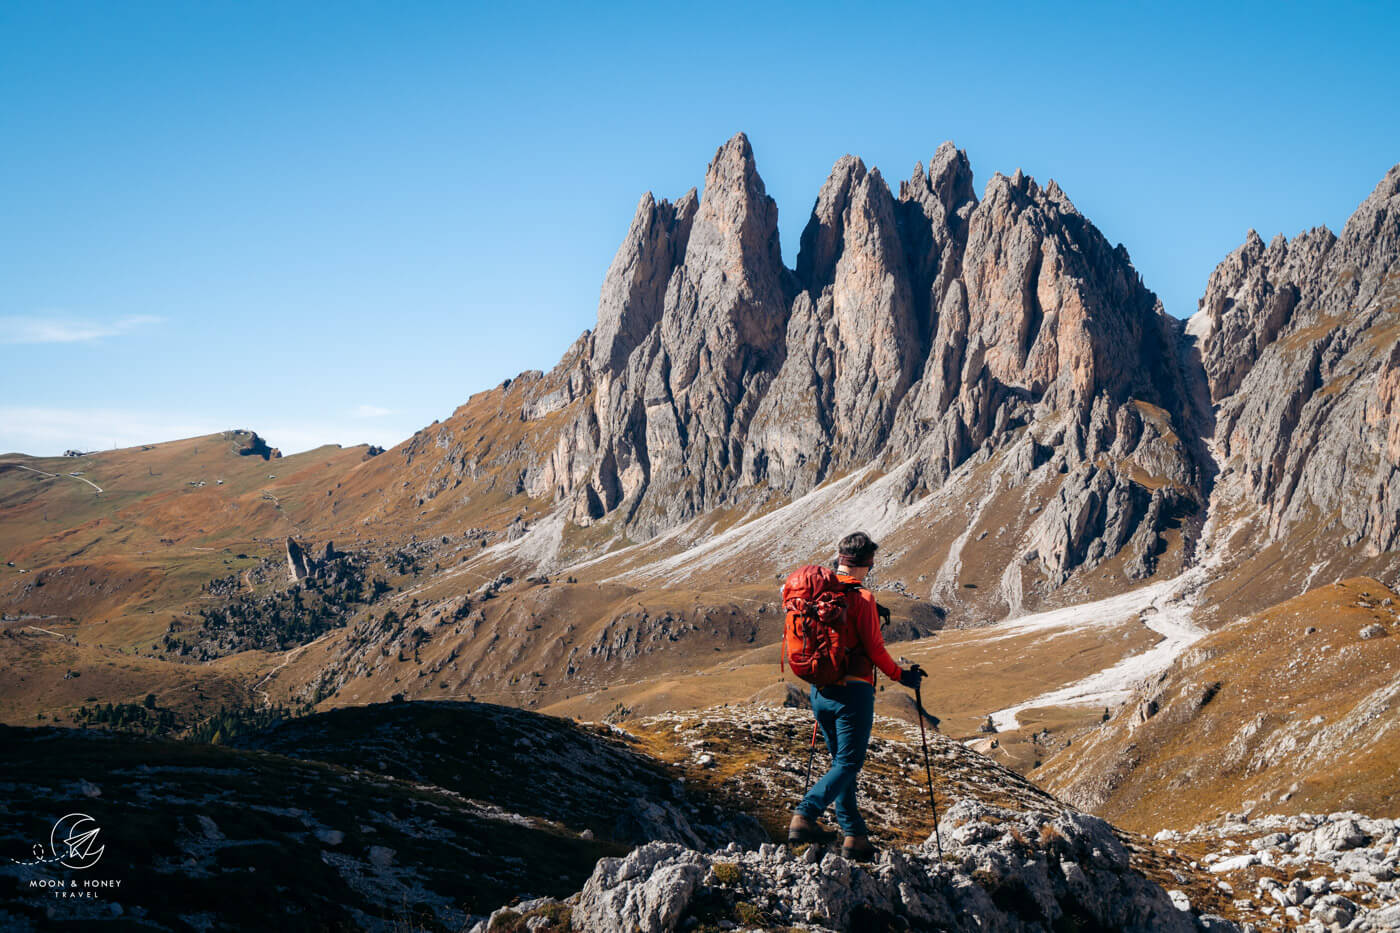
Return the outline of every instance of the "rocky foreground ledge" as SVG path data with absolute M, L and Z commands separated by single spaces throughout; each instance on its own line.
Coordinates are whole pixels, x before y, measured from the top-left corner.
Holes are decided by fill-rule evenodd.
M 1232 893 L 1235 906 L 1261 930 L 1351 931 L 1400 930 L 1400 820 L 1371 819 L 1353 811 L 1328 814 L 1269 815 L 1250 818 L 1236 817 L 1181 833 L 1164 829 L 1153 838 L 1159 844 L 1201 854 L 1190 866 L 1204 869 L 1221 879 L 1216 883 Z
M 820 846 L 790 848 L 769 843 L 745 852 L 737 844 L 706 854 L 671 843 L 649 843 L 620 858 L 603 859 L 580 892 L 564 900 L 541 898 L 498 909 L 472 929 L 472 933 L 509 930 L 640 931 L 650 932 L 754 929 L 1022 931 L 1042 930 L 1241 931 L 1285 930 L 1318 933 L 1400 930 L 1400 820 L 1370 819 L 1353 812 L 1235 819 L 1181 833 L 1164 830 L 1154 838 L 1159 844 L 1207 851 L 1188 866 L 1215 876 L 1217 887 L 1233 897 L 1239 924 L 1212 913 L 1196 913 L 1186 892 L 1156 884 L 1131 868 L 1129 853 L 1110 823 L 1082 813 L 1020 813 L 964 799 L 940 823 L 945 855 L 940 859 L 933 838 L 918 846 L 890 848 L 871 866 L 851 862 Z
M 538 899 L 499 909 L 473 928 L 473 933 L 508 930 L 642 931 L 646 933 L 736 929 L 1029 931 L 1033 930 L 1218 931 L 1242 929 L 1221 916 L 1193 913 L 1180 891 L 1170 892 L 1131 868 L 1129 852 L 1108 822 L 1081 813 L 1021 813 L 964 799 L 953 806 L 940 823 L 945 855 L 939 858 L 933 837 L 918 846 L 886 849 L 875 864 L 862 866 L 822 846 L 789 847 L 768 843 L 747 852 L 734 845 L 707 854 L 669 843 L 648 843 L 622 858 L 603 859 L 580 892 L 566 900 Z
M 841 858 L 839 848 L 729 845 L 719 850 L 655 841 L 599 862 L 581 890 L 565 898 L 522 899 L 477 920 L 472 931 L 682 931 L 802 929 L 817 931 L 973 930 L 980 931 L 1302 931 L 1318 933 L 1400 930 L 1400 821 L 1368 818 L 1352 813 L 1226 819 L 1185 832 L 1164 831 L 1151 840 L 1119 830 L 1104 820 L 1075 810 L 1004 767 L 941 735 L 929 735 L 939 795 L 942 859 L 930 830 L 916 726 L 879 717 L 861 786 L 861 803 L 884 852 L 867 866 Z M 627 724 L 616 732 L 671 761 L 694 791 L 742 803 L 778 833 L 777 820 L 800 791 L 804 761 L 793 752 L 810 733 L 810 713 L 799 709 L 741 706 L 659 716 Z

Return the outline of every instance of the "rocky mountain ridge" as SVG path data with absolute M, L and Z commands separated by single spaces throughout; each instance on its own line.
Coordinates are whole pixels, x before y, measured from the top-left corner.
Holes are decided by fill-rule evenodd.
M 571 519 L 582 525 L 608 517 L 642 541 L 719 506 L 753 507 L 802 495 L 825 481 L 873 462 L 905 469 L 904 502 L 927 494 L 976 453 L 1016 448 L 1023 474 L 1059 455 L 1061 501 L 1039 528 L 1045 573 L 1061 579 L 1136 542 L 1134 571 L 1147 575 L 1165 517 L 1200 510 L 1206 494 L 1200 451 L 1184 441 L 1197 417 L 1177 357 L 1178 327 L 1146 288 L 1121 247 L 1111 247 L 1053 181 L 1043 189 L 1024 174 L 994 176 L 979 202 L 966 155 L 948 143 L 893 196 L 879 172 L 851 156 L 840 159 L 818 195 L 794 271 L 781 266 L 774 205 L 764 190 L 748 140 L 740 133 L 715 154 L 699 204 L 693 191 L 674 205 L 645 197 L 604 283 L 598 323 L 549 379 L 568 388 L 545 407 L 581 402 L 549 458 L 526 476 L 528 490 L 572 503 Z M 1133 481 L 1145 475 L 1158 479 L 1154 489 Z
M 917 726 L 878 716 L 860 801 L 884 850 L 875 864 L 853 863 L 826 846 L 738 845 L 708 848 L 654 842 L 600 862 L 580 891 L 569 897 L 532 899 L 494 911 L 475 930 L 518 928 L 587 931 L 769 929 L 860 930 L 1047 929 L 1239 930 L 1211 908 L 1228 909 L 1228 902 L 1213 891 L 1209 871 L 1188 872 L 1185 859 L 1167 860 L 1146 840 L 1123 836 L 1106 822 L 1065 806 L 1013 772 L 937 733 L 928 735 L 939 802 L 937 820 L 928 805 Z M 748 808 L 778 834 L 785 830 L 787 805 L 800 793 L 802 756 L 796 754 L 811 726 L 807 710 L 757 705 L 739 705 L 626 722 L 621 730 L 683 771 L 687 788 L 704 788 Z M 1196 906 L 1180 904 L 1164 885 L 1189 887 Z
M 719 560 L 672 561 L 665 573 L 684 576 L 689 563 L 759 582 L 793 561 L 821 557 L 841 530 L 832 522 L 795 534 L 792 518 L 846 503 L 841 524 L 866 524 L 892 540 L 884 564 L 891 583 L 940 605 L 957 625 L 1103 596 L 1136 580 L 1179 573 L 1213 549 L 1242 582 L 1221 616 L 1256 610 L 1321 579 L 1392 571 L 1400 528 L 1400 239 L 1396 206 L 1400 167 L 1390 172 L 1337 236 L 1321 228 L 1265 246 L 1255 234 L 1219 266 L 1189 327 L 1165 315 L 1121 246 L 1112 247 L 1055 182 L 995 173 L 977 196 L 967 155 L 947 142 L 893 192 L 878 169 L 842 156 L 817 194 L 793 269 L 782 264 L 776 217 L 748 140 L 740 133 L 716 151 L 703 187 L 673 202 L 644 195 L 601 288 L 598 319 L 551 372 L 529 372 L 477 396 L 384 455 L 327 458 L 325 470 L 300 469 L 292 503 L 272 474 L 237 507 L 298 536 L 386 544 L 464 537 L 484 545 L 468 563 L 477 578 L 559 571 L 628 580 L 739 525 L 752 532 Z M 99 518 L 80 530 L 24 541 L 25 558 L 41 565 L 106 547 Z M 208 541 L 209 531 L 188 527 L 168 541 Z M 1217 533 L 1202 541 L 1208 515 Z M 317 484 L 325 499 L 303 498 Z
M 936 603 L 954 625 L 1100 598 L 1142 579 L 1177 575 L 1211 551 L 1237 580 L 1222 597 L 1221 622 L 1324 579 L 1391 572 L 1400 525 L 1400 344 L 1396 171 L 1392 171 L 1337 237 L 1321 229 L 1266 247 L 1254 236 L 1218 268 L 1189 327 L 1164 314 L 1121 246 L 1112 246 L 1055 183 L 995 173 L 977 196 L 967 155 L 947 142 L 893 192 L 879 171 L 851 155 L 840 158 L 816 197 L 793 269 L 782 264 L 775 204 L 766 192 L 750 142 L 740 133 L 716 151 L 703 187 L 672 202 L 646 194 L 601 286 L 597 327 L 583 334 L 551 372 L 528 372 L 474 398 L 382 456 L 348 458 L 332 472 L 299 471 L 296 498 L 267 490 L 244 506 L 283 523 L 283 534 L 386 545 L 440 542 L 476 581 L 545 572 L 630 583 L 658 576 L 693 584 L 716 572 L 757 584 L 796 561 L 820 559 L 848 525 L 863 525 L 888 542 L 882 567 L 891 586 Z M 35 560 L 60 560 L 80 544 L 55 537 L 47 550 L 26 543 Z M 325 499 L 303 498 L 306 485 L 321 485 Z M 95 521 L 80 536 L 101 547 Z

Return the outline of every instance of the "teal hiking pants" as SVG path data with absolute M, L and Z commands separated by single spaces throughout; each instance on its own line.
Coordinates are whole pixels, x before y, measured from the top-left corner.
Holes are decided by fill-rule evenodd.
M 838 824 L 847 836 L 867 836 L 867 827 L 857 807 L 856 790 L 858 777 L 866 756 L 873 722 L 874 686 L 862 681 L 820 688 L 813 686 L 810 692 L 812 709 L 832 757 L 832 766 L 821 779 L 814 784 L 794 811 L 812 821 L 820 819 L 828 806 L 833 804 Z

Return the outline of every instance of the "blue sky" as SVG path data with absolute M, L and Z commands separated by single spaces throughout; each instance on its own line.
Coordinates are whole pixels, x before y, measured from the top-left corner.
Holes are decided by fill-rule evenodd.
M 979 190 L 995 170 L 1055 179 L 1111 241 L 1125 243 L 1147 283 L 1178 317 L 1191 313 L 1212 268 L 1254 227 L 1266 238 L 1324 223 L 1336 229 L 1400 155 L 1400 8 L 1393 4 L 789 4 L 671 4 L 183 3 L 12 3 L 0 7 L 0 450 L 45 454 L 155 441 L 232 427 L 254 428 L 288 453 L 326 442 L 394 444 L 480 390 L 529 367 L 547 369 L 595 317 L 600 281 L 644 190 L 672 199 L 700 182 L 712 152 L 738 129 L 750 134 L 767 188 L 779 204 L 782 245 L 789 264 L 818 188 L 837 157 L 855 152 L 895 184 L 948 138 L 969 153 Z

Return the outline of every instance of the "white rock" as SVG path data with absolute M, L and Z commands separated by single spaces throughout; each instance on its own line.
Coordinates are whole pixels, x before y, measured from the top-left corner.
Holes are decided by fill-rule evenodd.
M 1286 833 L 1276 832 L 1251 840 L 1249 844 L 1252 849 L 1258 851 L 1269 849 L 1277 848 L 1289 839 Z
M 1319 900 L 1318 904 L 1313 908 L 1310 915 L 1311 919 L 1329 927 L 1337 928 L 1347 926 L 1355 916 L 1358 908 L 1356 904 L 1344 897 L 1329 894 Z
M 1335 851 L 1343 851 L 1363 845 L 1367 842 L 1367 836 L 1355 819 L 1348 817 L 1324 825 L 1313 832 L 1314 851 L 1320 852 Z
M 674 929 L 706 872 L 704 858 L 695 852 L 673 843 L 650 843 L 636 849 L 623 859 L 609 858 L 601 860 L 586 883 L 573 912 L 574 924 L 582 930 L 636 930 L 642 933 L 667 933 Z
M 1214 873 L 1237 871 L 1260 863 L 1260 857 L 1256 852 L 1222 859 L 1211 864 L 1209 870 Z
M 206 840 L 211 841 L 216 841 L 224 839 L 224 835 L 220 830 L 216 822 L 211 818 L 203 814 L 199 814 L 196 819 Z

